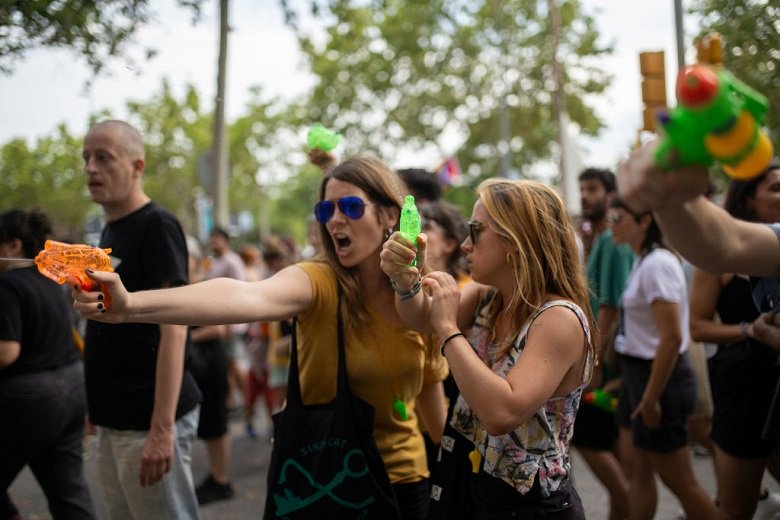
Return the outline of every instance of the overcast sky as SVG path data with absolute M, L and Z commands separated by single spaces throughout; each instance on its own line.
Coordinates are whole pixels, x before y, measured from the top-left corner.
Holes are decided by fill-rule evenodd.
M 28 54 L 11 75 L 0 75 L 0 144 L 19 136 L 31 141 L 53 132 L 63 121 L 72 133 L 84 133 L 89 113 L 109 108 L 116 117 L 123 117 L 127 100 L 144 101 L 159 91 L 163 78 L 167 78 L 177 96 L 189 82 L 195 85 L 204 103 L 211 103 L 216 89 L 217 37 L 218 19 L 216 2 L 206 2 L 203 20 L 196 26 L 191 26 L 189 14 L 170 0 L 160 0 L 152 3 L 160 11 L 157 22 L 141 31 L 138 39 L 143 45 L 156 47 L 159 56 L 134 71 L 117 62 L 110 68 L 112 76 L 97 78 L 91 91 L 84 93 L 84 84 L 89 75 L 88 68 L 71 53 L 64 51 L 39 50 Z M 595 16 L 603 41 L 615 42 L 615 54 L 604 61 L 604 68 L 614 74 L 614 81 L 607 95 L 597 102 L 597 109 L 607 126 L 597 139 L 579 139 L 585 164 L 610 167 L 626 153 L 634 139 L 640 122 L 641 104 L 639 86 L 638 53 L 644 50 L 666 50 L 667 85 L 676 73 L 676 44 L 674 34 L 673 0 L 652 0 L 640 2 L 621 0 L 583 0 L 586 9 Z M 284 26 L 277 0 L 232 0 L 231 9 L 226 111 L 229 121 L 243 113 L 251 86 L 259 85 L 267 95 L 290 96 L 304 93 L 312 81 L 304 69 L 291 31 Z M 432 168 L 441 158 L 412 150 L 402 161 Z

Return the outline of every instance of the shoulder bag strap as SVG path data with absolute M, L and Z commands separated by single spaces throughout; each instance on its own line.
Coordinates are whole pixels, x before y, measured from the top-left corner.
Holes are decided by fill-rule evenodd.
M 302 401 L 300 385 L 298 361 L 297 348 L 297 317 L 293 319 L 293 325 L 291 335 L 291 344 L 290 365 L 288 379 L 287 397 L 286 397 L 288 405 L 301 405 Z M 342 314 L 341 303 L 341 289 L 339 286 L 338 293 L 337 317 L 338 372 L 337 379 L 337 397 L 344 395 L 348 395 L 350 391 L 347 375 Z

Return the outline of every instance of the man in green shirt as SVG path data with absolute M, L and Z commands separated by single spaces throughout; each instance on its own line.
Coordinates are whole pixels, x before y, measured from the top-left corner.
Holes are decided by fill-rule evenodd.
M 608 226 L 607 212 L 616 188 L 614 175 L 610 170 L 590 168 L 583 171 L 579 177 L 583 221 L 580 226 L 580 235 L 584 246 L 590 292 L 590 305 L 599 327 L 599 341 L 596 346 L 597 354 L 600 360 L 611 340 L 618 320 L 618 309 L 621 295 L 634 262 L 634 254 L 627 245 L 616 246 L 612 240 L 612 233 Z M 624 518 L 628 516 L 628 481 L 613 450 L 617 439 L 617 427 L 612 413 L 597 408 L 582 400 L 576 420 L 572 445 L 576 447 L 593 472 L 607 489 L 610 495 L 611 518 Z M 601 387 L 614 375 L 600 362 L 591 384 L 595 387 Z

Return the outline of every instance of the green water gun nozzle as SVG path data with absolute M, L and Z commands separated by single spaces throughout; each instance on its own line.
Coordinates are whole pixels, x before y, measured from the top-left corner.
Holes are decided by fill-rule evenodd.
M 414 195 L 406 195 L 401 212 L 399 226 L 401 235 L 417 247 L 417 237 L 421 231 L 421 219 L 415 203 Z M 417 264 L 416 257 L 410 265 L 415 267 Z

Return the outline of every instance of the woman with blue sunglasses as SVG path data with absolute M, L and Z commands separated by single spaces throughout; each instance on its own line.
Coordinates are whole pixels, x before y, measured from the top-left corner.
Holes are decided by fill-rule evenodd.
M 230 279 L 217 279 L 173 289 L 127 293 L 117 275 L 90 274 L 106 284 L 113 300 L 110 310 L 102 306 L 98 292 L 77 292 L 75 306 L 86 318 L 115 323 L 124 321 L 199 325 L 283 320 L 297 317 L 300 379 L 304 404 L 327 403 L 335 396 L 337 374 L 336 319 L 338 302 L 341 298 L 345 330 L 345 348 L 351 391 L 375 408 L 373 435 L 390 479 L 403 519 L 426 519 L 429 499 L 428 471 L 422 434 L 418 425 L 419 413 L 435 441 L 439 441 L 446 411 L 441 382 L 447 375 L 446 365 L 436 349 L 429 348 L 422 335 L 404 327 L 395 308 L 395 291 L 378 264 L 383 243 L 397 227 L 405 188 L 398 175 L 377 158 L 361 155 L 345 161 L 324 174 L 315 210 L 325 258 L 293 265 L 260 282 L 242 282 Z
M 537 182 L 490 179 L 479 186 L 467 237 L 461 244 L 474 283 L 461 287 L 448 272 L 431 272 L 421 278 L 419 270 L 408 263 L 416 254 L 419 265 L 425 266 L 427 242 L 422 234 L 418 252 L 396 232 L 385 244 L 380 266 L 409 297 L 396 297 L 396 306 L 405 324 L 418 331 L 435 333 L 441 341 L 440 347 L 461 393 L 448 419 L 442 444 L 452 453 L 468 452 L 469 463 L 450 462 L 454 475 L 441 480 L 437 465 L 434 493 L 458 503 L 464 518 L 533 518 L 584 519 L 583 507 L 571 480 L 569 450 L 576 413 L 582 392 L 590 380 L 595 360 L 587 288 L 572 227 L 562 201 L 552 188 Z

